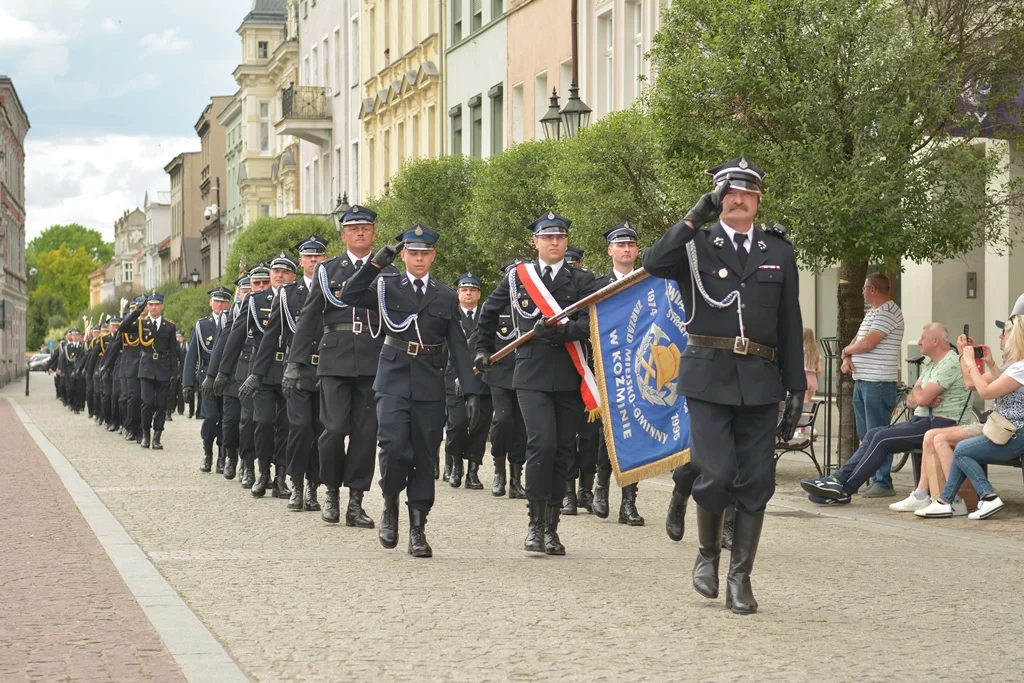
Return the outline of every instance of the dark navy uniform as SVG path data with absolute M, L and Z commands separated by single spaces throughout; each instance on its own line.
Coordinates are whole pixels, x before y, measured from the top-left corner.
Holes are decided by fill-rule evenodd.
M 138 363 L 140 356 L 138 321 L 145 307 L 145 298 L 139 297 L 133 301 L 129 314 L 122 320 L 109 351 L 105 353 L 103 368 L 111 373 L 112 393 L 111 402 L 120 418 L 123 436 L 126 440 L 141 442 L 142 436 L 140 426 Z
M 779 231 L 763 231 L 751 227 L 747 233 L 727 232 L 721 221 L 713 222 L 732 191 L 761 194 L 762 171 L 741 156 L 710 171 L 718 190 L 703 197 L 687 217 L 695 228 L 683 221 L 670 228 L 644 255 L 643 266 L 652 275 L 676 280 L 691 320 L 687 327 L 688 341 L 680 360 L 677 391 L 686 397 L 691 429 L 691 467 L 697 474 L 692 493 L 698 507 L 699 554 L 694 570 L 694 587 L 705 597 L 718 597 L 718 568 L 724 511 L 734 500 L 736 508 L 727 605 L 740 614 L 757 611 L 749 580 L 767 503 L 774 492 L 773 456 L 778 422 L 778 406 L 783 387 L 790 393 L 806 391 L 802 352 L 802 324 L 798 296 L 798 271 L 792 246 Z M 693 273 L 687 249 L 692 243 L 698 270 Z M 695 300 L 692 294 L 691 276 L 697 276 Z
M 388 246 L 350 278 L 341 291 L 341 300 L 348 305 L 377 309 L 383 318 L 385 339 L 380 354 L 375 383 L 381 487 L 385 500 L 385 511 L 380 527 L 381 544 L 392 549 L 397 543 L 397 511 L 399 494 L 406 489 L 410 514 L 410 555 L 428 558 L 432 553 L 424 534 L 424 524 L 434 501 L 434 463 L 443 433 L 445 391 L 444 375 L 449 354 L 471 411 L 478 408 L 480 383 L 474 374 L 464 331 L 459 321 L 460 310 L 456 293 L 428 275 L 426 282 L 409 274 L 384 275 L 380 273 L 381 260 L 389 263 L 395 251 Z M 438 234 L 425 226 L 415 225 L 398 237 L 408 250 L 432 250 Z
M 206 411 L 213 410 L 206 403 L 220 402 L 221 443 L 225 450 L 225 462 L 224 475 L 226 479 L 233 479 L 240 460 L 241 427 L 240 427 L 242 408 L 237 392 L 240 382 L 231 380 L 230 376 L 234 369 L 228 369 L 224 372 L 230 377 L 228 383 L 218 392 L 213 387 L 215 380 L 220 373 L 222 360 L 226 343 L 236 322 L 233 311 L 238 309 L 234 304 L 226 313 L 221 331 L 215 336 L 209 362 L 206 369 L 206 376 L 201 385 L 203 392 L 203 406 Z M 239 478 L 243 486 L 252 487 L 254 474 L 248 471 L 251 464 L 251 435 L 250 437 L 249 459 L 241 459 L 241 470 Z
M 182 381 L 184 392 L 190 396 L 190 407 L 195 400 L 197 391 L 205 380 L 212 353 L 216 343 L 227 323 L 227 312 L 216 314 L 212 313 L 196 321 L 189 340 L 183 362 Z M 215 473 L 223 473 L 228 456 L 222 439 L 221 414 L 222 398 L 213 397 L 200 403 L 199 408 L 203 420 L 200 431 L 204 452 L 200 470 L 207 473 L 211 470 L 212 450 L 215 441 L 218 446 L 218 455 Z M 231 301 L 232 295 L 231 291 L 225 287 L 218 287 L 209 291 L 211 299 L 224 302 Z
M 161 439 L 167 408 L 169 386 L 171 379 L 177 371 L 179 359 L 175 324 L 171 321 L 163 317 L 159 319 L 148 319 L 140 324 L 140 345 L 142 352 L 139 363 L 138 375 L 142 402 L 141 413 L 141 425 L 143 432 L 142 448 L 162 449 Z M 163 303 L 163 296 L 157 293 L 148 296 L 148 301 Z M 152 428 L 152 442 L 150 432 Z

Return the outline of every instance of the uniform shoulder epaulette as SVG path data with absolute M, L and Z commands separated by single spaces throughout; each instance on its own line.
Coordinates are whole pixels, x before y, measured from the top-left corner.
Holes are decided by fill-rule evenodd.
M 166 321 L 168 323 L 177 325 L 177 323 L 173 320 L 169 318 L 167 318 Z
M 568 263 L 567 265 L 572 269 L 579 270 L 583 272 L 590 273 L 591 271 L 584 266 L 576 263 Z
M 380 277 L 394 277 L 398 276 L 402 274 L 401 272 L 397 270 L 393 271 L 382 270 L 378 275 Z
M 763 230 L 766 234 L 783 240 L 791 244 L 791 240 L 787 236 L 787 230 L 783 225 L 776 223 L 770 228 Z

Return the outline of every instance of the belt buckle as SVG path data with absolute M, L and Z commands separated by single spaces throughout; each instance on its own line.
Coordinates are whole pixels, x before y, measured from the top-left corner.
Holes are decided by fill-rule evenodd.
M 749 338 L 741 337 L 736 337 L 733 346 L 733 353 L 740 355 L 748 355 Z
M 406 351 L 407 355 L 414 357 L 418 356 L 420 348 L 420 344 L 417 342 L 411 342 L 407 342 L 407 346 Z
M 276 362 L 280 362 L 284 360 L 284 353 L 282 352 L 276 352 L 275 355 L 275 360 Z
M 362 333 L 363 329 L 363 323 L 360 321 L 354 321 L 352 324 L 352 330 L 354 334 L 358 335 Z
M 317 354 L 312 354 L 311 357 L 311 364 L 313 365 L 317 365 L 319 360 L 319 355 Z
M 159 358 L 159 353 L 157 352 L 153 352 L 152 357 L 154 360 L 158 360 Z

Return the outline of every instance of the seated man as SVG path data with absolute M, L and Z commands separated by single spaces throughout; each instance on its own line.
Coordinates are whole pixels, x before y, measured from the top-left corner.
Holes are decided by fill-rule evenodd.
M 809 493 L 812 502 L 821 503 L 823 499 L 843 503 L 873 475 L 880 463 L 892 454 L 921 448 L 927 430 L 953 426 L 961 420 L 969 394 L 960 371 L 960 364 L 956 350 L 950 346 L 947 329 L 939 323 L 931 323 L 923 329 L 918 345 L 925 358 L 920 377 L 907 397 L 907 406 L 915 409 L 914 416 L 908 421 L 872 429 L 867 432 L 860 446 L 846 463 L 832 476 L 801 481 L 802 488 Z

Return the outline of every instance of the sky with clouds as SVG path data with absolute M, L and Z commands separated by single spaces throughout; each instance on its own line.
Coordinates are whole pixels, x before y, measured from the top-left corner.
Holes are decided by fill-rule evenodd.
M 26 213 L 28 241 L 51 224 L 76 222 L 101 231 L 108 240 L 113 238 L 113 222 L 127 208 L 142 207 L 146 189 L 169 189 L 169 180 L 162 167 L 180 152 L 200 149 L 194 126 L 212 95 L 231 95 L 238 89 L 231 74 L 241 57 L 241 42 L 236 30 L 251 6 L 251 0 L 0 0 L 0 72 L 11 77 L 32 126 L 26 140 Z

